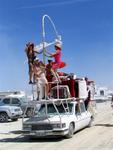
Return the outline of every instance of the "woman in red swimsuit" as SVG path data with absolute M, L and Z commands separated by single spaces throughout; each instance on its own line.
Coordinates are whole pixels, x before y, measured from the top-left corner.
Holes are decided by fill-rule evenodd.
M 61 45 L 58 41 L 56 44 L 55 42 L 55 50 L 57 50 L 53 53 L 52 53 L 45 51 L 51 56 L 49 57 L 54 57 L 54 61 L 52 66 L 53 70 L 58 71 L 56 70 L 62 68 L 66 66 L 65 62 L 61 61 Z

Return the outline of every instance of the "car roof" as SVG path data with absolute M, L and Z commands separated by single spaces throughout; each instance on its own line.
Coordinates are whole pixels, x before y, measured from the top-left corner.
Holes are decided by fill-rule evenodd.
M 60 104 L 65 103 L 70 103 L 77 104 L 78 103 L 76 99 L 70 98 L 66 99 L 56 99 L 42 100 L 38 101 L 34 100 L 35 101 L 29 101 L 29 104 L 34 104 L 32 105 L 41 104 L 58 104 L 62 103 Z M 83 102 L 83 100 L 80 100 L 80 102 Z

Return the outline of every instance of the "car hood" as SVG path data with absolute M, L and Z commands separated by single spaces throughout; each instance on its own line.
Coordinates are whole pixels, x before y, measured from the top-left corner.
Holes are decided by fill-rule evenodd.
M 50 123 L 58 122 L 63 121 L 61 122 L 66 122 L 68 118 L 68 121 L 70 117 L 69 116 L 71 115 L 59 115 L 61 116 L 57 115 L 53 115 L 55 116 L 43 116 L 33 117 L 25 121 L 24 123 L 29 124 L 41 123 L 45 123 L 52 122 Z
M 4 105 L 0 105 L 0 108 L 11 108 L 16 109 L 21 107 L 15 106 Z

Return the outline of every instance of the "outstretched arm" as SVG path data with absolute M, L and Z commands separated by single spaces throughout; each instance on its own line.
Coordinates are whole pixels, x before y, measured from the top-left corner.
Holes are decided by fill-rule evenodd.
M 50 57 L 52 56 L 52 53 L 51 53 L 46 50 L 44 54 L 45 56 Z
M 52 53 L 50 53 L 50 52 L 46 50 L 45 52 L 50 55 L 52 55 Z
M 51 57 L 51 56 L 44 53 L 45 56 L 47 57 Z
M 35 53 L 40 54 L 44 51 L 43 50 L 39 52 L 38 52 L 34 50 Z
M 51 53 L 46 50 L 46 53 L 50 55 L 50 57 L 53 57 L 59 53 L 59 51 L 54 52 L 56 53 Z

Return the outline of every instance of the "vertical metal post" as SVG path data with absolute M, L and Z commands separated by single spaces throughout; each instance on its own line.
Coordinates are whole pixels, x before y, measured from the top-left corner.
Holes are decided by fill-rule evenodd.
M 46 64 L 46 60 L 45 51 L 46 53 L 45 44 L 45 25 L 44 23 L 46 16 L 48 19 L 51 23 L 53 27 L 58 40 L 62 41 L 61 40 L 61 36 L 59 36 L 57 31 L 55 25 L 52 20 L 49 16 L 45 14 L 42 19 L 42 36 L 43 50 L 43 63 Z M 46 96 L 46 91 L 45 93 L 45 98 Z M 59 95 L 59 91 L 58 94 Z M 59 98 L 59 96 L 57 97 Z M 58 84 L 57 83 L 57 85 L 58 85 Z
M 60 86 L 58 82 L 57 83 L 57 99 L 59 99 L 59 94 Z
M 32 92 L 33 100 L 35 100 L 34 95 L 34 85 L 32 83 Z
M 45 54 L 44 56 L 45 50 L 45 30 L 44 21 L 46 17 L 48 18 L 52 25 L 54 29 L 55 33 L 57 37 L 57 40 L 58 38 L 61 42 L 61 36 L 57 34 L 59 33 L 57 31 L 55 25 L 52 20 L 49 16 L 45 14 L 42 19 L 42 35 L 43 49 L 43 59 L 44 65 L 46 60 L 45 59 Z
M 42 19 L 42 37 L 43 49 L 43 62 L 45 65 L 45 42 L 44 44 L 45 40 L 45 29 L 44 22 L 45 14 Z

